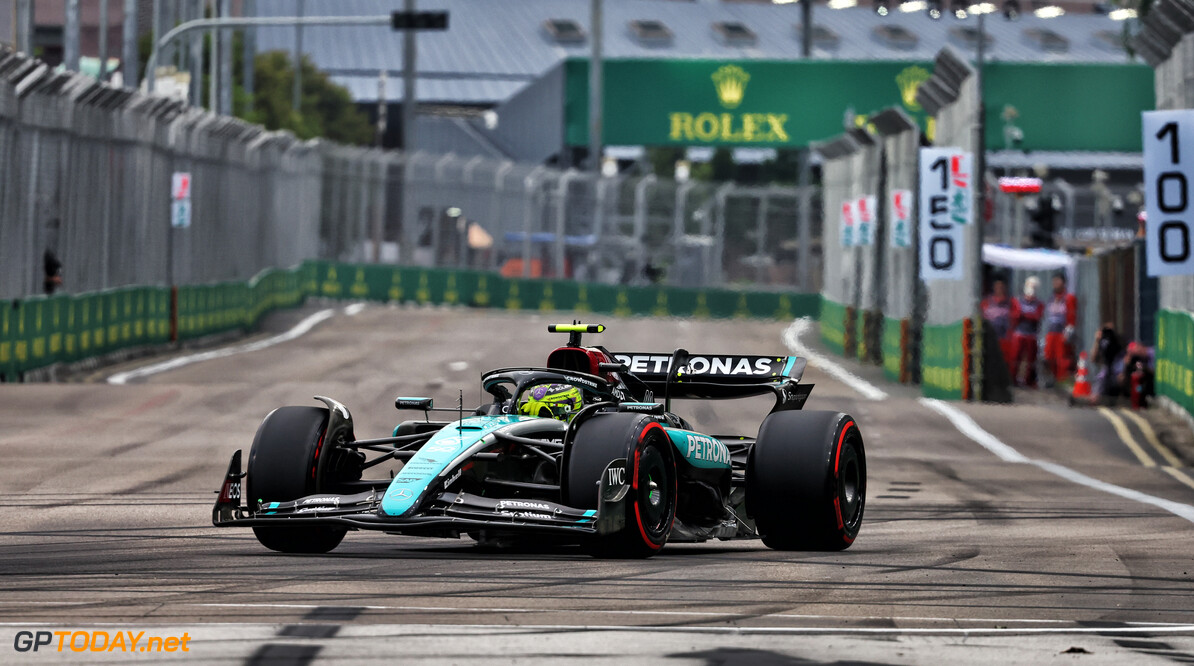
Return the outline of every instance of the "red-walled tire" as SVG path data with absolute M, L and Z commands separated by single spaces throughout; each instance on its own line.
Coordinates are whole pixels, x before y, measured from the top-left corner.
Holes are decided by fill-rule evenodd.
M 565 503 L 576 508 L 597 509 L 600 478 L 609 462 L 626 457 L 631 486 L 624 503 L 626 513 L 625 528 L 616 533 L 594 538 L 585 543 L 587 551 L 594 556 L 606 558 L 643 558 L 652 556 L 665 545 L 675 519 L 678 477 L 671 444 L 661 425 L 640 414 L 619 413 L 597 415 L 580 426 L 571 445 L 565 465 Z
M 844 413 L 789 411 L 771 414 L 764 421 L 748 459 L 747 478 L 747 509 L 767 547 L 779 550 L 836 551 L 850 547 L 858 535 L 862 520 L 866 494 L 866 464 L 862 436 L 853 418 Z
M 255 511 L 262 502 L 289 501 L 320 492 L 317 482 L 316 469 L 328 420 L 328 409 L 320 407 L 292 406 L 277 409 L 268 415 L 257 431 L 249 457 L 246 476 L 249 504 Z M 326 553 L 337 547 L 345 536 L 346 528 L 326 525 L 276 526 L 256 526 L 252 529 L 260 543 L 269 549 L 285 553 Z

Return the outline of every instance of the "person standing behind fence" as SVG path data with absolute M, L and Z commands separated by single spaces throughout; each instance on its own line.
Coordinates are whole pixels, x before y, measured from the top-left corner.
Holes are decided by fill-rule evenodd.
M 1023 295 L 1013 300 L 1011 318 L 1013 343 L 1015 350 L 1015 362 L 1013 366 L 1014 379 L 1017 385 L 1023 387 L 1036 387 L 1036 365 L 1038 350 L 1038 339 L 1041 320 L 1044 313 L 1044 303 L 1035 296 L 1039 287 L 1039 279 L 1031 275 L 1024 282 Z
M 995 277 L 992 283 L 992 293 L 982 301 L 982 311 L 984 319 L 988 322 L 1000 344 L 1000 350 L 1010 372 L 1014 370 L 1015 350 L 1011 335 L 1011 314 L 1013 305 L 1012 300 L 1008 295 L 1005 280 L 1001 277 Z
M 1067 291 L 1066 278 L 1061 274 L 1056 274 L 1053 278 L 1053 297 L 1045 307 L 1045 328 L 1046 332 L 1044 354 L 1046 364 L 1055 382 L 1060 382 L 1068 379 L 1074 353 L 1072 344 L 1077 317 L 1077 303 L 1075 295 Z
M 51 295 L 62 286 L 62 263 L 56 255 L 53 248 L 57 245 L 57 237 L 60 225 L 60 221 L 56 218 L 51 220 L 47 225 L 50 239 L 43 254 L 43 268 L 44 272 L 43 287 L 45 295 Z

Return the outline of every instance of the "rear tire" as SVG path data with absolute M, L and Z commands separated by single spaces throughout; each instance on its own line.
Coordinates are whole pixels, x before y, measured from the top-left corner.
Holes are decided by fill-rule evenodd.
M 619 532 L 594 538 L 584 544 L 586 551 L 598 558 L 647 558 L 658 552 L 666 542 L 675 518 L 678 477 L 671 444 L 661 425 L 640 414 L 618 413 L 596 415 L 581 425 L 571 445 L 565 467 L 565 503 L 575 508 L 598 509 L 601 477 L 609 463 L 617 459 L 626 458 L 632 485 L 625 499 L 625 527 Z
M 258 429 L 252 447 L 247 467 L 247 483 L 251 507 L 257 509 L 260 503 L 290 501 L 320 492 L 317 482 L 317 468 L 320 461 L 328 419 L 328 410 L 324 408 L 292 406 L 279 408 L 269 414 Z M 296 525 L 292 526 L 256 526 L 253 530 L 259 542 L 269 549 L 285 553 L 326 553 L 335 548 L 345 536 L 346 528 L 326 525 Z
M 866 464 L 862 436 L 852 417 L 844 413 L 787 411 L 771 414 L 765 419 L 749 456 L 747 472 L 747 507 L 766 546 L 779 550 L 836 551 L 850 547 L 861 528 L 866 492 Z

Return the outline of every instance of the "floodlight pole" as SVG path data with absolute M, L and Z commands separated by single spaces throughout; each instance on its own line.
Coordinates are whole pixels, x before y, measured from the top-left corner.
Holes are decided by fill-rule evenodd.
M 407 156 L 412 156 L 417 149 L 416 133 L 417 115 L 417 46 L 415 30 L 405 30 L 403 36 L 403 69 L 402 128 L 402 149 Z M 415 0 L 404 0 L 404 11 L 410 14 L 415 12 Z M 409 193 L 404 184 L 403 196 Z
M 602 167 L 603 119 L 603 0 L 591 0 L 591 31 L 592 46 L 589 70 L 589 165 L 594 175 L 600 175 Z
M 811 50 L 813 30 L 812 0 L 800 0 L 801 5 L 802 21 L 801 32 L 802 30 L 802 58 L 807 59 L 811 58 Z

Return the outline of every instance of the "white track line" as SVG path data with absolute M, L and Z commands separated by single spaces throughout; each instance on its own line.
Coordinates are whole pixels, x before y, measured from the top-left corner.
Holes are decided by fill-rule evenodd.
M 325 309 L 308 316 L 286 332 L 272 337 L 242 345 L 186 355 L 110 376 L 107 381 L 112 384 L 126 384 L 129 380 L 143 377 L 175 369 L 195 363 L 227 357 L 238 354 L 256 351 L 298 338 L 308 332 L 316 325 L 334 315 L 334 309 Z
M 956 407 L 936 399 L 919 398 L 920 403 L 944 416 L 963 434 L 1004 461 L 1014 463 L 1027 463 L 1032 461 L 1011 447 L 1002 442 L 980 427 L 973 419 Z
M 192 603 L 183 605 L 201 607 L 306 609 L 322 608 L 329 605 L 368 610 L 419 611 L 473 613 L 559 613 L 658 616 L 697 617 L 746 617 L 754 619 L 767 618 L 785 618 L 833 620 L 887 620 L 903 622 L 922 621 L 957 623 L 1002 623 L 1059 624 L 1072 624 L 1072 620 L 1050 619 L 963 618 L 924 616 L 871 616 L 777 613 L 762 614 L 727 611 L 668 611 L 556 608 L 498 608 L 442 606 L 360 605 L 324 604 L 228 603 Z M 1155 623 L 1125 622 L 1129 625 L 1143 624 L 1169 626 L 1174 623 Z
M 794 321 L 784 332 L 782 336 L 783 343 L 788 347 L 791 352 L 806 359 L 823 371 L 845 384 L 868 400 L 876 401 L 886 399 L 888 394 L 872 384 L 850 372 L 840 365 L 821 354 L 809 348 L 800 341 L 800 336 L 806 332 L 811 326 L 811 320 L 805 316 Z
M 1011 447 L 1002 442 L 976 424 L 972 419 L 958 408 L 935 399 L 919 398 L 920 403 L 946 417 L 960 432 L 1003 460 L 1014 463 L 1027 463 L 1071 482 L 1137 502 L 1157 507 L 1194 523 L 1194 506 L 1168 500 L 1098 480 L 1059 464 L 1046 461 L 1029 459 Z
M 940 628 L 922 627 L 909 628 L 889 627 L 828 626 L 822 627 L 769 627 L 733 625 L 723 626 L 611 625 L 454 624 L 408 623 L 404 624 L 358 624 L 346 629 L 355 637 L 383 635 L 395 631 L 429 628 L 457 631 L 468 629 L 519 633 L 548 631 L 569 633 L 576 632 L 690 633 L 699 634 L 729 634 L 850 635 L 859 634 L 882 635 L 940 635 L 944 636 L 1057 635 L 1075 634 L 1094 635 L 1105 634 L 1111 636 L 1126 634 L 1194 634 L 1194 624 L 1166 624 L 1126 623 L 1120 626 L 1089 627 L 1085 626 L 1055 627 L 977 627 L 973 628 L 945 627 Z M 7 622 L 0 622 L 2 627 L 45 626 L 103 627 L 116 626 L 128 626 L 128 623 L 100 622 Z M 278 625 L 246 622 L 209 621 L 171 622 L 167 623 L 155 622 L 147 625 L 157 627 L 238 626 L 242 627 Z
M 344 308 L 344 313 L 348 316 L 352 317 L 357 315 L 367 308 L 367 303 L 355 303 L 349 305 Z

